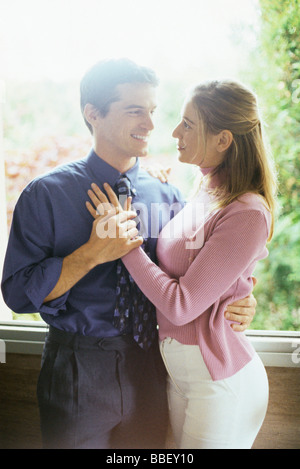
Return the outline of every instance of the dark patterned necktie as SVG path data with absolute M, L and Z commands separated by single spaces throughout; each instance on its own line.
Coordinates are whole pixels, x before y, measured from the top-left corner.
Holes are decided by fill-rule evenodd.
M 156 313 L 154 305 L 149 301 L 136 284 L 120 259 L 117 262 L 117 278 L 116 301 L 116 305 L 114 313 L 114 326 L 123 334 L 132 334 L 135 340 L 141 348 L 147 350 L 151 345 L 157 336 L 157 330 Z M 124 174 L 117 182 L 115 188 L 117 194 L 119 196 L 122 207 L 127 196 L 135 196 L 135 190 L 131 188 L 129 179 Z M 148 240 L 144 240 L 142 247 L 150 257 L 150 253 L 148 247 Z

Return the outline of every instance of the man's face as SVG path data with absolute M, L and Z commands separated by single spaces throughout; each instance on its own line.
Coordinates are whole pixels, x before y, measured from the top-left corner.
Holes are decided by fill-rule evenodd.
M 148 149 L 148 141 L 150 134 L 154 127 L 152 119 L 154 111 L 156 107 L 156 90 L 151 84 L 128 84 L 117 85 L 117 91 L 119 95 L 119 100 L 111 104 L 109 111 L 105 117 L 100 116 L 97 120 L 97 126 L 94 131 L 98 148 L 100 149 L 100 153 L 111 160 L 126 159 L 138 156 L 146 156 Z

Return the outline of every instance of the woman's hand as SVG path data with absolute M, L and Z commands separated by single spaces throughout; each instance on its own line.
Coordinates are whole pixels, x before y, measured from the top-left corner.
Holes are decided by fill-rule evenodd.
M 90 202 L 86 202 L 86 206 L 88 210 L 93 217 L 95 219 L 105 214 L 108 215 L 109 213 L 114 214 L 120 213 L 126 211 L 131 211 L 131 202 L 132 198 L 128 197 L 125 202 L 124 207 L 122 207 L 119 201 L 117 196 L 111 187 L 106 183 L 104 183 L 104 187 L 108 195 L 109 201 L 107 197 L 94 182 L 91 186 L 93 189 L 88 191 L 88 195 L 93 203 L 93 206 Z
M 153 177 L 159 179 L 162 183 L 168 182 L 169 177 L 171 172 L 171 167 L 164 167 L 161 165 L 156 163 L 148 166 L 141 166 Z
M 134 219 L 137 215 L 131 208 L 131 198 L 128 198 L 125 202 L 124 208 L 122 208 L 116 195 L 109 185 L 105 184 L 104 186 L 109 198 L 102 192 L 96 184 L 92 184 L 92 190 L 88 190 L 88 194 L 92 202 L 86 202 L 86 206 L 89 212 L 94 218 L 93 226 L 90 238 L 87 244 L 93 257 L 95 264 L 96 265 L 118 259 L 143 243 L 143 238 L 139 236 Z

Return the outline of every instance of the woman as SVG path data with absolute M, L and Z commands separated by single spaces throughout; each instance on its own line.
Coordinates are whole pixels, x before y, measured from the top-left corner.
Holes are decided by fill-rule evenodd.
M 264 419 L 268 401 L 268 383 L 265 369 L 246 336 L 234 332 L 223 316 L 226 305 L 249 294 L 253 288 L 252 275 L 257 261 L 267 256 L 266 242 L 272 239 L 275 201 L 274 196 L 275 178 L 266 154 L 255 96 L 241 84 L 228 81 L 215 81 L 195 87 L 183 106 L 182 119 L 172 135 L 178 140 L 179 161 L 199 166 L 204 178 L 195 198 L 165 226 L 160 234 L 157 245 L 158 266 L 151 261 L 141 248 L 135 249 L 121 259 L 140 288 L 156 306 L 161 352 L 168 374 L 168 394 L 171 424 L 178 448 L 251 448 Z M 112 203 L 117 206 L 116 198 L 108 186 L 107 192 Z

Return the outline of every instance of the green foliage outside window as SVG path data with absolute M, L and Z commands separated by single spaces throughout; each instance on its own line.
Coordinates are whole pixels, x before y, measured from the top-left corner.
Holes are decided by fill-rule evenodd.
M 256 274 L 259 281 L 255 291 L 258 302 L 257 314 L 252 327 L 260 329 L 299 330 L 300 326 L 300 0 L 260 0 L 261 14 L 261 33 L 258 46 L 251 61 L 251 71 L 247 70 L 247 79 L 257 92 L 266 125 L 266 131 L 277 169 L 279 189 L 278 199 L 279 205 L 275 233 L 272 241 L 269 245 L 269 257 L 258 265 Z

